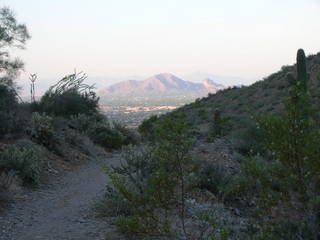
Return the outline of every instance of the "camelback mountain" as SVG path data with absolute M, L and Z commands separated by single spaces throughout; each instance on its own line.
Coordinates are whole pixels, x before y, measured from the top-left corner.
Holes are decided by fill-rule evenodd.
M 161 73 L 141 81 L 132 80 L 124 81 L 114 84 L 106 88 L 100 90 L 98 94 L 101 96 L 111 95 L 115 96 L 116 95 L 120 96 L 123 95 L 164 95 L 179 94 L 188 93 L 201 94 L 216 93 L 217 91 L 225 88 L 223 85 L 215 83 L 213 80 L 207 79 L 200 83 L 186 81 L 172 74 L 168 73 Z

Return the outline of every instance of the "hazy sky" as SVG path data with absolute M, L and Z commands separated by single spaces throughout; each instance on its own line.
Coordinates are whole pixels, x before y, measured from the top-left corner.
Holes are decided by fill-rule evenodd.
M 90 76 L 122 77 L 135 75 L 147 76 L 162 72 L 170 72 L 179 76 L 198 71 L 222 75 L 237 76 L 250 79 L 259 79 L 280 69 L 282 65 L 294 63 L 297 48 L 304 48 L 307 54 L 320 52 L 320 0 L 176 0 L 0 0 L 0 5 L 12 7 L 19 21 L 26 23 L 32 36 L 24 53 L 17 52 L 26 63 L 26 74 L 37 72 L 40 79 L 57 79 L 66 74 L 72 72 L 74 68 L 85 71 Z

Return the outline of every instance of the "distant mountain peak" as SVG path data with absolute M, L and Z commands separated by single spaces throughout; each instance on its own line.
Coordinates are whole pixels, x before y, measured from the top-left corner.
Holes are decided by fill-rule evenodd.
M 208 85 L 212 85 L 221 87 L 225 87 L 225 86 L 219 83 L 218 83 L 215 81 L 209 78 L 205 78 L 202 82 L 204 84 Z
M 153 76 L 160 77 L 167 77 L 165 78 L 177 77 L 171 73 L 166 72 L 162 72 L 164 73 L 160 73 Z
M 142 81 L 133 81 L 135 80 L 124 81 L 110 86 L 98 92 L 101 95 L 105 95 L 109 94 L 116 95 L 131 95 L 160 94 L 172 94 L 193 93 L 197 93 L 205 95 L 210 92 L 214 93 L 224 87 L 216 83 L 210 79 L 206 79 L 201 83 L 197 83 L 184 80 L 170 73 L 164 72 L 165 73 L 160 73 L 146 79 Z
M 208 78 L 205 79 L 201 82 L 209 84 L 214 83 L 214 81 L 212 79 Z

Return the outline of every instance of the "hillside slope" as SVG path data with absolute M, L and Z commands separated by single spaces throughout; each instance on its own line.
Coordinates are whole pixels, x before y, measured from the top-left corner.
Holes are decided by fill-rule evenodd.
M 182 116 L 191 125 L 198 127 L 203 124 L 207 124 L 212 121 L 214 112 L 217 108 L 221 111 L 222 115 L 237 119 L 248 116 L 252 113 L 256 114 L 257 113 L 280 111 L 284 108 L 283 101 L 286 96 L 288 96 L 288 84 L 286 75 L 290 72 L 296 73 L 296 65 L 282 67 L 280 71 L 270 75 L 270 76 L 247 87 L 235 87 L 222 90 L 214 94 L 210 94 L 206 97 L 199 99 L 193 103 L 186 105 L 170 113 L 163 117 L 172 116 Z M 311 96 L 312 95 L 314 106 L 319 107 L 320 91 L 320 53 L 307 57 L 307 68 L 310 75 L 309 86 Z

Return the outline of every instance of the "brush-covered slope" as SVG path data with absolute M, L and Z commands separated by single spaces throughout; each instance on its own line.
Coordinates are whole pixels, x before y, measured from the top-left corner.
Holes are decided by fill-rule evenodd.
M 220 110 L 223 116 L 231 117 L 234 121 L 253 114 L 266 112 L 281 111 L 284 107 L 283 101 L 288 94 L 289 86 L 286 75 L 290 72 L 296 74 L 296 65 L 291 66 L 285 66 L 279 71 L 262 80 L 255 83 L 247 87 L 237 87 L 225 89 L 220 91 L 215 94 L 210 94 L 206 97 L 198 100 L 193 103 L 186 105 L 163 117 L 167 117 L 182 116 L 188 123 L 196 128 L 200 127 L 211 122 L 213 118 L 213 114 L 216 109 Z M 315 107 L 320 108 L 319 102 L 320 96 L 320 53 L 307 57 L 307 67 L 310 77 L 308 84 L 313 101 Z

